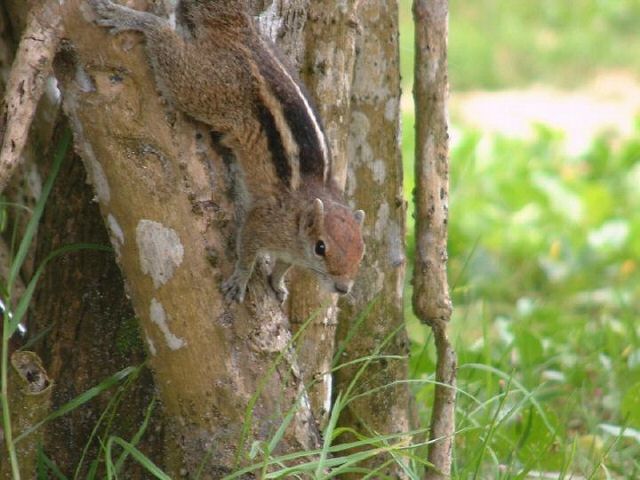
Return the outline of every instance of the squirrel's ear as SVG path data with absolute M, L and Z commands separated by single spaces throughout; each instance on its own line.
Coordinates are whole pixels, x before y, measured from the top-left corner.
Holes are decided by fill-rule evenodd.
M 357 223 L 358 223 L 361 227 L 363 223 L 365 218 L 365 212 L 362 210 L 358 210 L 354 212 L 354 217 Z
M 313 223 L 321 232 L 324 225 L 324 203 L 317 197 L 313 202 Z
M 324 205 L 321 199 L 315 198 L 312 205 L 309 206 L 302 217 L 302 221 L 300 225 L 300 228 L 310 232 L 313 228 L 322 230 L 324 223 L 323 219 L 324 215 Z
M 317 222 L 321 225 L 321 220 L 324 214 L 324 205 L 321 199 L 317 198 L 314 201 L 313 207 L 314 213 L 314 221 Z

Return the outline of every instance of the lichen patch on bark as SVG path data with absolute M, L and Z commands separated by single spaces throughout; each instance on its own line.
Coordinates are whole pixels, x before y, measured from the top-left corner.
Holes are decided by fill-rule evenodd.
M 328 372 L 323 374 L 323 381 L 325 385 L 325 396 L 323 405 L 326 412 L 328 412 L 331 410 L 333 390 L 333 376 Z
M 389 221 L 390 215 L 390 207 L 387 201 L 383 201 L 380 205 L 377 212 L 376 217 L 376 221 L 372 232 L 374 236 L 378 241 L 382 241 L 384 237 Z
M 104 205 L 108 204 L 111 199 L 111 194 L 109 184 L 102 165 L 98 162 L 92 147 L 88 142 L 84 142 L 83 149 L 85 164 L 90 182 L 94 187 L 99 201 Z
M 156 299 L 152 297 L 150 305 L 150 317 L 153 323 L 155 323 L 163 334 L 167 345 L 172 350 L 177 350 L 185 346 L 187 342 L 183 339 L 178 337 L 170 331 L 167 321 L 168 317 L 161 303 Z M 148 339 L 150 349 L 154 344 Z
M 111 234 L 112 243 L 117 253 L 119 257 L 120 246 L 124 244 L 125 240 L 123 231 L 116 219 L 112 214 L 109 214 L 107 218 L 107 222 L 109 230 Z
M 392 97 L 385 103 L 385 114 L 384 116 L 387 121 L 393 122 L 397 122 L 399 103 L 399 99 L 396 97 Z
M 153 341 L 146 330 L 145 328 L 144 333 L 145 339 L 147 343 L 149 352 L 152 356 L 156 356 L 157 354 L 157 350 Z
M 370 163 L 370 167 L 374 181 L 379 184 L 383 185 L 386 179 L 386 161 L 378 159 Z
M 173 276 L 177 268 L 181 265 L 184 254 L 184 248 L 176 231 L 170 228 L 164 226 L 159 222 L 143 219 L 141 219 L 136 228 L 136 240 L 139 253 L 140 267 L 144 273 L 151 276 L 155 289 L 167 283 Z

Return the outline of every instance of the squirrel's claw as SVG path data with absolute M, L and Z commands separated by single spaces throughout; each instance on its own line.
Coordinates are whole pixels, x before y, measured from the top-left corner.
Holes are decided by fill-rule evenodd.
M 95 23 L 100 26 L 109 28 L 109 33 L 114 35 L 122 31 L 130 29 L 122 23 L 120 11 L 118 11 L 118 7 L 123 8 L 118 5 L 113 4 L 110 0 L 88 0 L 89 3 L 93 8 L 97 16 Z
M 243 276 L 237 272 L 234 272 L 232 276 L 230 277 L 222 284 L 221 289 L 225 297 L 229 301 L 235 301 L 239 303 L 243 303 L 245 295 L 247 283 L 247 279 Z
M 97 17 L 95 23 L 100 26 L 109 28 L 109 33 L 113 35 L 126 31 L 136 30 L 143 31 L 146 23 L 155 23 L 155 18 L 145 12 L 140 12 L 112 2 L 109 0 L 87 0 L 92 7 Z
M 88 0 L 88 3 L 91 5 L 97 16 L 96 22 L 100 25 L 107 26 L 115 26 L 110 24 L 115 22 L 117 13 L 117 9 L 118 5 L 113 4 L 110 0 Z
M 273 290 L 279 303 L 282 305 L 285 301 L 288 296 L 288 291 L 285 285 L 283 280 L 281 279 L 279 283 L 275 283 L 273 275 L 269 275 L 269 284 Z

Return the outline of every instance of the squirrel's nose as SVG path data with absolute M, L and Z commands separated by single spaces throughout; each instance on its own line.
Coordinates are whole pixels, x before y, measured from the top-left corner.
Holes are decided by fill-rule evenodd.
M 345 283 L 339 282 L 335 282 L 334 287 L 335 291 L 341 295 L 348 294 L 351 288 L 352 284 L 351 282 Z

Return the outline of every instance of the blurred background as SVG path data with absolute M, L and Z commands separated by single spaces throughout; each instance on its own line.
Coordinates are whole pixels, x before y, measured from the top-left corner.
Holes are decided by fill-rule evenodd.
M 640 144 L 640 0 L 509 1 L 505 0 L 451 0 L 449 43 L 451 156 L 449 276 L 455 308 L 451 329 L 460 364 L 454 478 L 468 479 L 554 478 L 640 478 Z M 409 0 L 401 0 L 401 49 L 403 77 L 403 146 L 408 200 L 413 188 L 413 105 L 412 101 L 413 29 Z M 407 313 L 413 352 L 412 377 L 430 379 L 434 369 L 434 350 L 428 329 L 420 325 L 410 313 L 410 288 L 407 284 Z M 434 388 L 428 382 L 417 391 L 421 412 L 427 418 Z M 408 222 L 410 252 L 413 222 L 410 211 Z

